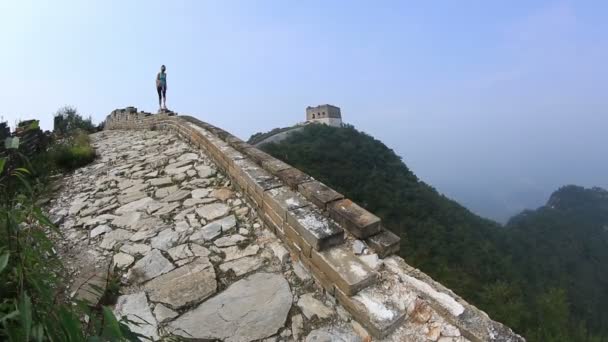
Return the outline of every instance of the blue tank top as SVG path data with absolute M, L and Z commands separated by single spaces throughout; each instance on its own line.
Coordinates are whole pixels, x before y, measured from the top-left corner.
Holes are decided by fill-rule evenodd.
M 166 73 L 159 73 L 159 78 L 161 86 L 166 86 Z

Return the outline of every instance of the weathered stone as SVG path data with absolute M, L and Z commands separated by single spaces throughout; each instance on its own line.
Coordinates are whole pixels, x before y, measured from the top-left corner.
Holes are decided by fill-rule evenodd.
M 269 246 L 276 258 L 282 263 L 286 263 L 289 259 L 289 253 L 285 247 L 284 247 L 280 242 L 276 241 L 272 243 Z
M 105 290 L 107 282 L 107 266 L 100 270 L 92 270 L 82 273 L 74 282 L 72 288 L 75 292 L 75 299 L 84 301 L 90 305 L 96 305 L 100 300 Z
M 383 229 L 381 233 L 371 236 L 366 239 L 367 244 L 383 259 L 391 254 L 395 254 L 399 251 L 400 245 L 400 239 L 397 235 L 386 229 Z
M 218 199 L 224 202 L 225 202 L 230 198 L 234 197 L 234 192 L 229 189 L 225 188 L 220 188 L 222 189 L 218 189 L 211 191 L 210 196 Z
M 158 210 L 154 212 L 154 215 L 159 216 L 167 215 L 176 209 L 180 207 L 180 204 L 177 202 L 172 202 L 174 203 L 169 203 L 165 204 Z
M 207 189 L 196 189 L 191 191 L 191 197 L 195 199 L 198 199 L 207 197 L 209 194 L 209 190 Z
M 197 171 L 199 177 L 202 178 L 207 178 L 212 176 L 215 175 L 216 171 L 211 167 L 206 165 L 200 165 L 202 166 L 198 166 L 194 169 Z
M 144 174 L 144 178 L 147 179 L 154 178 L 158 176 L 159 172 L 160 171 L 157 170 L 147 173 Z
M 221 224 L 217 222 L 213 222 L 206 225 L 193 233 L 189 238 L 190 241 L 195 242 L 203 242 L 212 240 L 221 234 L 222 228 Z
M 117 217 L 113 220 L 112 224 L 119 227 L 123 227 L 129 229 L 134 229 L 136 225 L 139 221 L 141 217 L 142 213 L 140 212 L 132 211 L 134 212 L 129 212 L 125 213 L 122 215 Z
M 179 190 L 175 192 L 162 199 L 163 202 L 171 202 L 180 201 L 190 196 L 190 191 L 184 190 Z
M 87 204 L 84 199 L 79 199 L 81 200 L 74 200 L 69 210 L 69 214 L 70 216 L 74 216 L 78 214 L 80 211 L 81 210 L 87 206 Z
M 232 270 L 236 276 L 240 276 L 255 270 L 263 265 L 263 261 L 261 258 L 254 256 L 244 257 L 239 259 L 226 262 L 220 265 L 220 269 L 223 272 L 227 272 L 228 270 Z
M 158 340 L 157 322 L 150 309 L 148 303 L 145 292 L 140 292 L 133 294 L 120 296 L 117 301 L 114 311 L 115 314 L 119 319 L 126 316 L 127 319 L 136 323 L 127 323 L 132 332 L 138 333 L 154 340 Z
M 188 258 L 194 256 L 194 254 L 190 249 L 189 245 L 187 244 L 181 244 L 183 245 L 176 246 L 172 248 L 167 251 L 169 255 L 174 261 Z
M 144 240 L 153 237 L 157 235 L 157 231 L 153 229 L 149 229 L 151 230 L 147 230 L 139 231 L 132 235 L 130 239 L 128 240 L 135 242 L 143 241 Z
M 297 169 L 293 168 L 289 168 L 280 171 L 276 173 L 277 177 L 282 180 L 282 181 L 293 189 L 297 189 L 300 184 L 311 181 L 312 179 L 310 176 Z
M 118 214 L 122 214 L 134 211 L 141 211 L 145 210 L 148 206 L 155 202 L 152 198 L 148 197 L 143 198 L 124 205 L 118 208 L 115 212 Z
M 189 198 L 184 201 L 183 204 L 184 207 L 191 207 L 206 203 L 205 198 Z
M 141 283 L 173 270 L 175 267 L 165 258 L 163 256 L 160 251 L 154 249 L 144 257 L 135 263 L 135 265 L 129 270 L 127 278 L 136 283 Z
M 226 261 L 235 260 L 240 258 L 257 254 L 259 250 L 259 246 L 255 245 L 250 245 L 245 248 L 241 249 L 237 246 L 233 246 L 219 249 L 224 253 L 225 257 L 224 260 Z
M 186 153 L 181 155 L 177 160 L 181 162 L 187 162 L 199 160 L 200 157 L 195 153 L 189 152 L 191 153 Z
M 362 289 L 374 283 L 377 278 L 377 274 L 370 268 L 353 254 L 349 249 L 344 246 L 336 246 L 328 250 L 320 252 L 312 250 L 312 263 L 328 276 L 335 284 L 339 288 L 348 295 L 353 295 Z
M 113 215 L 107 214 L 104 214 L 97 216 L 90 219 L 83 223 L 83 226 L 86 228 L 91 226 L 95 226 L 106 223 L 110 221 L 112 221 L 118 217 Z
M 181 234 L 169 228 L 162 231 L 155 237 L 151 239 L 151 246 L 154 248 L 165 251 L 178 244 L 181 238 Z
M 217 285 L 215 272 L 212 266 L 206 258 L 199 258 L 190 263 L 159 276 L 147 283 L 144 288 L 149 295 L 151 300 L 155 302 L 160 302 L 167 305 L 173 309 L 178 309 L 184 306 L 200 302 L 216 292 Z
M 236 235 L 226 236 L 228 237 L 222 237 L 214 241 L 214 244 L 219 247 L 227 247 L 236 245 L 241 242 L 246 240 L 246 238 L 238 234 L 234 234 Z
M 330 317 L 334 314 L 334 311 L 326 306 L 320 301 L 314 297 L 312 293 L 308 293 L 301 296 L 297 302 L 297 306 L 301 309 L 303 314 L 309 319 L 311 319 L 315 316 L 320 319 L 326 319 Z
M 186 171 L 192 167 L 192 165 L 185 165 L 187 166 L 172 168 L 165 168 L 165 173 L 168 175 L 174 176 L 177 175 L 185 174 Z
M 381 232 L 380 219 L 355 203 L 348 199 L 341 199 L 343 200 L 335 201 L 328 205 L 328 210 L 331 217 L 342 225 L 346 229 L 358 238 L 366 238 Z
M 195 256 L 204 257 L 209 256 L 210 252 L 207 248 L 204 247 L 194 243 L 190 244 L 190 249 Z
M 363 340 L 355 333 L 350 329 L 345 327 L 339 326 L 328 326 L 311 331 L 306 338 L 304 342 L 363 342 Z
M 391 288 L 391 293 L 388 293 L 377 286 L 369 287 L 359 292 L 357 295 L 350 297 L 343 293 L 340 289 L 336 289 L 335 294 L 339 302 L 348 310 L 350 314 L 372 334 L 377 338 L 382 338 L 398 327 L 404 320 L 406 316 L 408 302 L 416 301 L 416 295 L 411 292 L 403 291 L 403 288 L 395 284 Z
M 159 189 L 155 191 L 154 196 L 161 199 L 166 197 L 173 193 L 174 193 L 178 191 L 178 186 L 176 185 L 174 185 L 172 186 L 160 188 Z
M 122 269 L 126 268 L 132 264 L 134 262 L 135 258 L 132 256 L 128 254 L 124 253 L 118 253 L 113 256 L 113 266 L 115 266 L 120 269 Z
M 370 254 L 368 255 L 363 255 L 359 256 L 360 259 L 373 270 L 379 270 L 383 263 L 383 261 L 379 259 L 378 255 L 376 254 Z
M 281 222 L 285 219 L 286 212 L 292 210 L 304 207 L 310 204 L 303 196 L 296 192 L 289 189 L 288 187 L 283 186 L 278 188 L 270 189 L 264 193 L 264 205 L 267 210 L 270 209 L 276 213 Z
M 118 200 L 120 204 L 127 204 L 140 199 L 147 197 L 147 195 L 143 192 L 139 191 L 137 192 L 132 192 L 122 195 L 118 196 Z
M 238 218 L 242 220 L 246 218 L 246 217 L 249 212 L 249 208 L 247 207 L 243 207 L 236 210 L 235 209 L 235 214 Z
M 176 222 L 174 230 L 182 234 L 187 234 L 190 229 L 190 225 L 185 221 Z
M 436 341 L 440 338 L 441 334 L 441 324 L 437 322 L 430 323 L 429 330 L 426 335 L 427 338 L 432 341 Z
M 460 330 L 454 326 L 449 324 L 446 324 L 442 326 L 441 330 L 441 334 L 442 336 L 451 337 L 457 337 L 461 336 Z
M 142 256 L 150 252 L 151 248 L 149 245 L 143 244 L 125 244 L 120 247 L 120 251 L 134 256 Z
M 304 325 L 302 315 L 298 314 L 299 315 L 294 315 L 292 318 L 292 324 L 291 326 L 293 338 L 298 342 L 303 333 Z
M 328 203 L 344 198 L 344 196 L 320 182 L 316 181 L 309 181 L 311 182 L 306 182 L 299 185 L 298 189 L 301 194 L 320 208 L 322 209 L 326 209 Z
M 109 226 L 105 225 L 100 225 L 93 229 L 90 233 L 90 238 L 94 238 L 102 234 L 107 233 L 112 231 L 112 230 Z
M 344 238 L 344 231 L 331 220 L 323 216 L 319 210 L 311 207 L 305 207 L 296 209 L 287 212 L 287 223 L 311 246 L 316 250 L 324 250 L 334 245 L 342 243 Z
M 112 231 L 105 234 L 103 239 L 99 246 L 105 249 L 112 249 L 116 244 L 124 241 L 129 239 L 133 234 L 133 233 L 123 229 L 116 229 Z
M 294 272 L 299 279 L 303 282 L 307 282 L 307 281 L 311 280 L 311 276 L 309 270 L 305 268 L 299 260 L 296 262 L 294 262 L 293 267 Z
M 361 240 L 356 240 L 353 242 L 352 249 L 353 247 L 353 252 L 358 255 L 362 254 L 367 247 L 366 246 Z
M 196 213 L 201 217 L 208 221 L 223 217 L 228 214 L 230 209 L 227 205 L 220 203 L 212 203 L 196 209 Z
M 149 181 L 150 185 L 155 186 L 162 186 L 172 184 L 172 181 L 170 177 L 166 177 L 162 178 L 158 178 L 150 179 Z
M 167 326 L 176 334 L 184 337 L 198 339 L 219 339 L 229 342 L 259 340 L 275 334 L 284 324 L 292 303 L 292 295 L 287 282 L 282 276 L 268 273 L 256 273 L 231 285 L 221 293 L 206 301 L 195 309 L 184 314 L 172 322 Z
M 223 233 L 230 230 L 236 226 L 236 218 L 234 215 L 230 215 L 215 221 L 213 221 L 221 225 Z
M 156 318 L 159 323 L 163 323 L 167 321 L 169 321 L 178 316 L 178 313 L 168 308 L 162 304 L 157 304 L 154 309 L 154 314 Z

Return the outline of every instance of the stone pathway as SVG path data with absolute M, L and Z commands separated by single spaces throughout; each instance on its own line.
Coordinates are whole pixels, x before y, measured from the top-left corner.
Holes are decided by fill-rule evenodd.
M 50 213 L 67 238 L 60 242 L 60 252 L 73 278 L 71 295 L 94 301 L 100 299 L 88 284 L 93 279 L 96 286 L 105 285 L 108 267 L 114 265 L 119 275 L 122 294 L 115 305 L 115 313 L 136 321 L 149 323 L 131 328 L 154 339 L 169 334 L 201 339 L 218 339 L 228 341 L 249 341 L 254 340 L 285 341 L 304 340 L 311 331 L 337 325 L 352 335 L 348 314 L 326 298 L 312 282 L 305 270 L 294 272 L 289 254 L 276 237 L 262 227 L 262 223 L 225 176 L 217 172 L 210 159 L 171 134 L 151 131 L 110 131 L 91 135 L 99 156 L 96 162 L 65 178 L 63 188 L 51 204 Z M 320 332 L 311 335 L 311 341 L 319 341 Z
M 106 285 L 109 269 L 114 268 L 119 278 L 121 295 L 115 304 L 115 314 L 143 324 L 131 326 L 133 330 L 156 340 L 167 335 L 176 335 L 193 339 L 235 341 L 369 341 L 367 333 L 334 298 L 325 294 L 299 262 L 293 263 L 286 248 L 263 224 L 240 193 L 234 190 L 229 179 L 219 172 L 209 158 L 170 133 L 155 131 L 104 131 L 91 136 L 99 156 L 95 162 L 64 178 L 62 189 L 51 202 L 49 212 L 67 238 L 59 242 L 59 251 L 70 273 L 71 281 L 70 296 L 97 302 L 100 297 L 93 287 Z M 390 336 L 386 341 L 465 341 L 459 332 L 434 314 L 424 318 L 426 325 L 406 326 Z

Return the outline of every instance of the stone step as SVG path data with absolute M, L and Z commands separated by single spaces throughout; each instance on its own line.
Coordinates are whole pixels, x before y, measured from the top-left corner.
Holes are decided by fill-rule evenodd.
M 375 235 L 369 236 L 365 241 L 382 259 L 392 254 L 397 254 L 400 248 L 400 239 L 397 235 L 386 229 L 383 226 L 381 232 Z
M 330 203 L 328 206 L 328 210 L 331 217 L 342 225 L 346 229 L 358 238 L 363 238 L 363 239 L 376 234 L 381 230 L 379 218 L 348 199 L 343 199 Z
M 301 195 L 285 186 L 264 191 L 264 204 L 261 211 L 268 219 L 280 235 L 285 235 L 290 238 L 294 244 L 304 251 L 306 256 L 310 257 L 310 249 L 322 250 L 343 242 L 344 236 L 344 231 L 332 220 L 322 215 L 321 211 L 317 209 Z
M 374 284 L 377 280 L 378 274 L 356 256 L 346 245 L 342 244 L 323 251 L 312 250 L 310 261 L 334 283 L 337 289 L 349 296 L 354 295 L 364 288 Z
M 343 199 L 344 197 L 343 195 L 337 192 L 326 185 L 318 181 L 312 181 L 303 183 L 298 186 L 298 191 L 309 200 L 323 210 L 327 210 L 327 205 L 332 202 Z

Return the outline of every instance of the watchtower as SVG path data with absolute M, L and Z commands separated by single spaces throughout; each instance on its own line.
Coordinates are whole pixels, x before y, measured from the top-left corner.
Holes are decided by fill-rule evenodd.
M 306 121 L 316 123 L 323 123 L 332 126 L 340 127 L 342 124 L 341 111 L 339 107 L 327 104 L 326 104 L 313 107 L 308 106 L 306 109 Z

